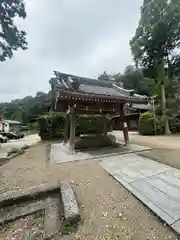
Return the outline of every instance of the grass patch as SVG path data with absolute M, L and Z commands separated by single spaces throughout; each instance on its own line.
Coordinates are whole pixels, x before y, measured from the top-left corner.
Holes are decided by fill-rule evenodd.
M 76 222 L 72 222 L 74 223 L 67 221 L 63 221 L 65 222 L 62 222 L 60 229 L 61 233 L 63 234 L 61 235 L 69 235 L 77 231 L 78 227 L 78 223 Z

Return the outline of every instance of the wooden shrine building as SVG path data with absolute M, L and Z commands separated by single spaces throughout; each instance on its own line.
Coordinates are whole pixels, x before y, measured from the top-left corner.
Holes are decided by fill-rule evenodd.
M 105 80 L 98 80 L 92 79 L 76 76 L 69 74 L 62 73 L 55 71 L 54 74 L 55 75 L 50 81 L 51 86 L 53 95 L 53 105 L 55 110 L 66 114 L 65 138 L 64 140 L 66 143 L 69 139 L 69 146 L 74 151 L 75 138 L 76 120 L 76 116 L 81 114 L 86 115 L 92 114 L 108 116 L 109 117 L 117 115 L 120 115 L 120 124 L 123 131 L 125 143 L 127 144 L 129 139 L 128 136 L 128 130 L 124 110 L 126 106 L 132 106 L 132 104 L 147 104 L 147 100 L 124 91 L 112 82 Z M 70 126 L 70 131 L 69 138 L 68 140 L 68 130 Z

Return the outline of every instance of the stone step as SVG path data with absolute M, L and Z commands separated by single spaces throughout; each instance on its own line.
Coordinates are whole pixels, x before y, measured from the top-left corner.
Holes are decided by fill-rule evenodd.
M 80 219 L 80 212 L 76 198 L 73 190 L 69 182 L 61 182 L 60 185 L 61 192 L 61 196 L 63 208 L 64 217 L 65 221 L 73 224 L 78 222 Z
M 36 197 L 38 197 L 49 194 L 50 193 L 59 192 L 59 184 L 40 184 L 40 185 L 29 187 L 25 189 L 19 189 L 10 191 L 3 193 L 0 194 L 0 207 L 18 204 L 19 202 L 31 199 L 33 199 Z

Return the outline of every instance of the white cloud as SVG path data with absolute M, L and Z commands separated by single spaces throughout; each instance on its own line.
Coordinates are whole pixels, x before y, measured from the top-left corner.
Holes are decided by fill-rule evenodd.
M 127 64 L 131 64 L 132 60 L 129 45 L 129 41 L 133 35 L 139 19 L 142 0 L 78 0 L 74 1 L 70 0 L 37 0 L 26 0 L 27 20 L 19 22 L 19 25 L 26 29 L 29 46 L 27 51 L 19 51 L 15 53 L 13 58 L 0 64 L 0 77 L 1 81 L 0 96 L 0 100 L 5 101 L 24 96 L 34 94 L 38 91 L 47 91 L 49 88 L 49 79 L 52 75 L 54 70 L 58 70 L 72 73 L 84 76 L 95 77 L 105 70 L 109 72 L 122 72 Z

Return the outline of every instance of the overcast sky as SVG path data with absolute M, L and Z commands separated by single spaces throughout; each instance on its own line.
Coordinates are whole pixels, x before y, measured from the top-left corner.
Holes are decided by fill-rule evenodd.
M 97 77 L 101 72 L 106 71 L 110 73 L 122 72 L 127 65 L 133 63 L 129 46 L 129 41 L 132 37 L 137 26 L 140 16 L 140 7 L 143 0 L 48 0 L 26 0 L 27 19 L 19 25 L 27 31 L 28 47 L 28 51 L 19 51 L 15 53 L 13 58 L 0 64 L 0 78 L 1 82 L 0 93 L 0 101 L 8 101 L 15 98 L 19 98 L 28 95 L 34 95 L 38 91 L 48 91 L 50 87 L 49 80 L 55 70 L 88 77 Z

